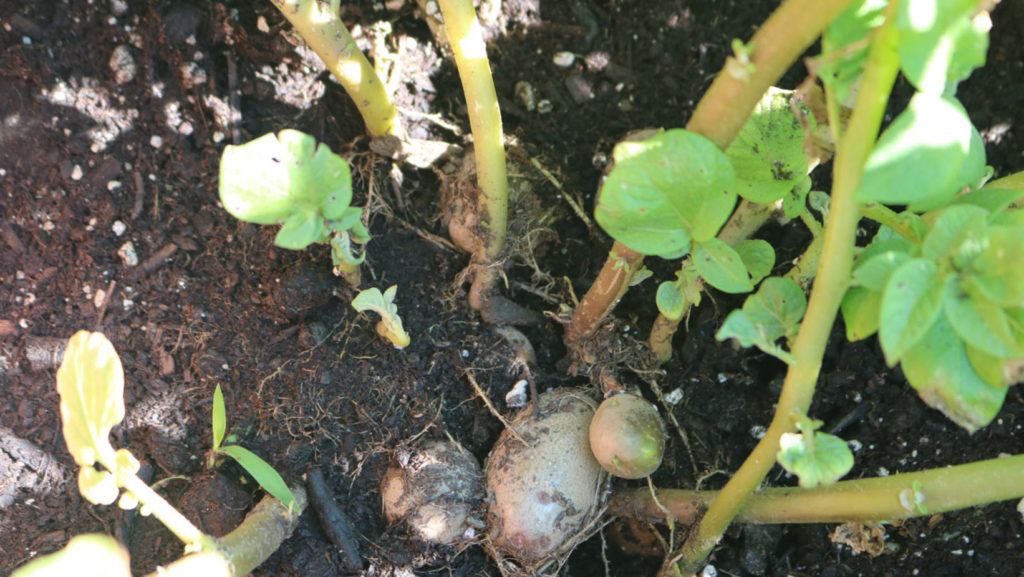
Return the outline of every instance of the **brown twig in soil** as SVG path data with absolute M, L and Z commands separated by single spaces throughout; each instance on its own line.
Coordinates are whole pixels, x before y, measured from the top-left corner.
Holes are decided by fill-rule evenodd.
M 144 208 L 144 201 L 145 193 L 144 180 L 141 173 L 138 170 L 133 173 L 133 179 L 135 186 L 135 198 L 132 211 L 130 217 L 133 221 L 140 217 Z
M 162 265 L 178 250 L 178 246 L 172 242 L 165 245 L 140 265 L 140 273 L 136 275 L 138 277 L 151 272 Z
M 485 393 L 476 380 L 472 371 L 468 369 L 462 370 L 477 394 L 483 401 L 492 414 L 501 422 L 510 433 L 514 437 L 525 445 L 529 445 L 517 432 L 512 426 L 501 414 L 496 408 Z
M 94 327 L 94 331 L 99 332 L 101 326 L 108 306 L 117 284 L 115 280 L 111 280 L 106 291 L 103 296 L 102 302 L 98 308 L 97 319 Z
M 357 534 L 350 520 L 337 505 L 320 469 L 314 468 L 307 473 L 306 484 L 310 504 L 316 512 L 322 529 L 330 541 L 338 547 L 343 557 L 343 562 L 347 571 L 356 572 L 362 569 L 362 563 L 359 551 Z

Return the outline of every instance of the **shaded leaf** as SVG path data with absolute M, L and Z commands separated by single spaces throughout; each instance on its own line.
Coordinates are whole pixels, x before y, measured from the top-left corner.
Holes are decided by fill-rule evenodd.
M 694 259 L 697 270 L 701 277 L 712 286 L 724 292 L 731 293 L 740 293 L 752 291 L 754 287 L 749 274 L 740 255 L 725 242 L 715 238 L 699 244 Z
M 245 448 L 237 445 L 229 445 L 220 448 L 217 452 L 229 456 L 241 465 L 267 492 L 289 507 L 295 504 L 293 495 L 287 485 L 277 471 L 256 454 Z
M 902 265 L 891 274 L 882 297 L 879 331 L 879 340 L 889 366 L 894 366 L 906 351 L 921 339 L 936 320 L 943 309 L 943 301 L 947 284 L 951 283 L 950 279 L 940 275 L 934 262 L 922 259 L 912 259 Z
M 880 291 L 874 291 L 861 287 L 851 287 L 846 292 L 841 303 L 841 309 L 846 329 L 847 339 L 852 342 L 869 337 L 877 332 L 880 322 L 882 294 Z
M 770 274 L 775 264 L 775 253 L 770 243 L 760 239 L 743 240 L 735 245 L 735 250 L 740 257 L 751 278 L 752 283 L 756 284 Z

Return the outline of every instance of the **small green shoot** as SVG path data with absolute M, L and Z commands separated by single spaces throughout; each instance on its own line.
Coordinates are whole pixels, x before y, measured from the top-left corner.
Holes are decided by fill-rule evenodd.
M 351 176 L 348 163 L 322 143 L 318 145 L 312 136 L 289 128 L 276 134 L 268 134 L 242 145 L 226 147 L 221 157 L 219 187 L 221 200 L 226 210 L 238 219 L 258 224 L 283 224 L 274 239 L 275 245 L 292 250 L 301 250 L 312 244 L 330 242 L 333 262 L 337 273 L 353 286 L 359 285 L 359 267 L 365 256 L 353 254 L 352 242 L 364 244 L 369 240 L 369 234 L 361 221 L 362 209 L 350 205 L 352 197 Z
M 376 326 L 376 333 L 390 342 L 398 349 L 402 349 L 410 344 L 411 340 L 404 328 L 397 307 L 394 303 L 397 290 L 397 284 L 386 290 L 383 294 L 375 287 L 361 291 L 352 301 L 353 308 L 360 312 L 372 310 L 380 315 L 381 319 Z
M 784 433 L 780 439 L 777 460 L 782 467 L 799 478 L 799 485 L 804 488 L 812 488 L 831 485 L 849 472 L 854 463 L 853 455 L 845 441 L 833 435 L 817 431 L 823 423 L 801 415 L 796 422 L 799 433 Z
M 756 346 L 763 351 L 789 364 L 793 364 L 793 356 L 776 343 L 781 337 L 790 340 L 796 335 L 807 306 L 807 301 L 802 289 L 793 281 L 779 277 L 772 277 L 765 280 L 758 291 L 747 298 L 741 310 L 735 310 L 731 312 L 716 335 L 716 339 L 723 340 L 735 337 L 743 347 Z
M 217 455 L 224 455 L 233 459 L 260 484 L 262 488 L 290 509 L 295 505 L 295 499 L 287 485 L 278 472 L 269 464 L 250 450 L 238 445 L 221 446 L 226 430 L 226 412 L 223 394 L 219 383 L 214 390 L 212 417 L 212 427 L 213 443 L 208 462 L 209 466 L 213 467 Z

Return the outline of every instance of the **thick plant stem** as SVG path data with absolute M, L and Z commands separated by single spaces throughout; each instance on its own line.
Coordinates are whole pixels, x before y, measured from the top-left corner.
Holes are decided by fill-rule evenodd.
M 756 493 L 739 508 L 735 521 L 742 523 L 815 523 L 889 521 L 934 514 L 1006 500 L 1024 498 L 1024 454 L 961 465 L 882 477 L 838 482 L 831 486 L 812 489 L 790 488 L 773 488 Z M 690 526 L 696 522 L 707 505 L 717 499 L 719 493 L 714 491 L 658 490 L 656 503 L 647 487 L 618 494 L 609 503 L 609 514 L 653 521 L 664 521 L 666 509 L 677 522 Z
M 326 2 L 322 0 L 272 0 L 273 3 L 295 28 L 309 46 L 322 60 L 356 104 L 371 135 L 377 137 L 393 134 L 397 136 L 400 131 L 396 110 L 375 70 L 357 46 L 338 15 L 338 1 Z
M 731 73 L 729 63 L 716 78 L 697 106 L 685 128 L 711 139 L 721 150 L 727 148 L 765 92 L 779 79 L 786 70 L 816 39 L 828 24 L 855 0 L 787 0 L 765 23 L 755 34 L 750 43 L 753 47 L 751 58 L 753 69 L 749 74 L 737 76 Z M 608 287 L 609 281 L 595 281 L 594 286 Z M 576 330 L 577 335 L 585 331 Z
M 607 315 L 611 312 L 630 286 L 630 280 L 642 262 L 643 255 L 616 241 L 613 245 L 603 266 L 594 283 L 574 310 L 571 321 L 566 330 L 565 339 L 566 343 L 576 344 L 593 333 Z
M 306 507 L 307 497 L 303 487 L 295 486 L 290 489 L 295 499 L 295 507 L 290 510 L 278 500 L 268 495 L 259 502 L 237 528 L 220 539 L 221 549 L 216 551 L 204 551 L 186 556 L 159 571 L 158 575 L 176 577 L 190 577 L 198 574 L 207 577 L 230 577 L 246 575 L 266 560 L 291 535 L 298 523 L 299 516 Z
M 478 265 L 470 295 L 470 305 L 478 311 L 486 307 L 496 284 L 498 270 L 494 265 L 503 251 L 507 224 L 507 175 L 501 116 L 481 28 L 471 0 L 438 0 L 444 20 L 446 33 L 451 46 L 464 91 L 473 139 L 479 193 L 477 208 L 483 228 L 484 242 L 478 254 L 474 255 L 474 261 Z
M 793 415 L 805 414 L 809 409 L 825 348 L 852 267 L 856 228 L 860 212 L 854 195 L 860 184 L 864 165 L 872 149 L 880 127 L 888 97 L 898 71 L 898 59 L 895 49 L 895 33 L 890 18 L 880 29 L 871 47 L 857 103 L 836 155 L 830 213 L 825 225 L 821 258 L 805 317 L 793 345 L 794 363 L 789 368 L 772 422 L 766 434 L 711 505 L 701 522 L 697 533 L 684 544 L 682 565 L 689 570 L 696 570 L 752 493 L 757 489 L 774 462 L 782 434 L 794 430 Z M 894 0 L 888 6 L 889 16 L 898 2 Z

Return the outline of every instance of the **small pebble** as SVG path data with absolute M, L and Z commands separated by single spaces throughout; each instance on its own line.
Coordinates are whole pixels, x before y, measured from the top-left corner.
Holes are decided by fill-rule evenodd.
M 118 249 L 118 254 L 126 266 L 131 267 L 137 266 L 140 263 L 132 241 L 128 241 Z
M 163 138 L 158 135 L 153 135 L 150 139 L 150 145 L 154 148 L 158 149 L 162 147 L 163 143 Z
M 563 51 L 557 53 L 553 56 L 552 61 L 555 65 L 559 67 L 566 68 L 570 66 L 574 63 L 575 59 L 575 55 L 572 53 L 567 51 Z
M 81 180 L 83 176 L 83 171 L 80 165 L 75 164 L 70 175 L 72 180 L 77 181 Z
M 127 227 L 125 223 L 117 219 L 112 225 L 112 230 L 115 234 L 115 235 L 119 237 L 123 235 Z
M 137 66 L 132 56 L 130 46 L 123 44 L 115 47 L 111 56 L 108 64 L 114 75 L 114 79 L 117 84 L 124 84 L 130 82 L 135 78 L 137 71 Z

